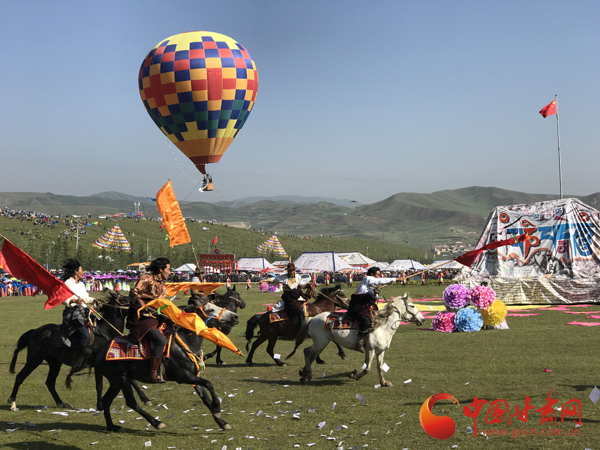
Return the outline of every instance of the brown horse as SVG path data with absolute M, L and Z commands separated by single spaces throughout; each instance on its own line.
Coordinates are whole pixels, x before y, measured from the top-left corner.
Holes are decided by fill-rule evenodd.
M 254 337 L 254 328 L 259 325 L 260 332 L 256 341 L 254 342 L 246 360 L 248 367 L 253 365 L 253 356 L 255 351 L 263 342 L 268 341 L 267 352 L 279 367 L 287 365 L 274 357 L 274 348 L 278 338 L 288 340 L 294 340 L 299 332 L 300 327 L 290 319 L 278 322 L 270 323 L 268 312 L 263 314 L 256 314 L 247 321 L 246 336 L 247 341 L 246 350 L 248 351 L 250 343 Z M 329 287 L 319 291 L 316 300 L 308 305 L 307 317 L 313 317 L 323 312 L 329 312 L 347 308 L 348 299 L 341 290 L 341 284 L 334 287 Z M 345 360 L 345 355 L 343 349 L 338 346 L 340 356 Z M 320 363 L 324 363 L 321 359 Z

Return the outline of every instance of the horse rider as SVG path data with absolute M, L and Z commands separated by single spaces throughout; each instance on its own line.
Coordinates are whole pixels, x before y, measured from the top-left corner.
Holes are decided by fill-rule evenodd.
M 304 283 L 299 274 L 296 273 L 296 268 L 294 264 L 290 262 L 286 268 L 286 273 L 275 278 L 275 282 L 283 284 L 283 293 L 281 298 L 284 303 L 284 307 L 287 314 L 290 319 L 296 319 L 297 325 L 302 326 L 306 319 L 306 309 L 304 306 L 314 293 L 314 285 L 311 283 Z M 302 292 L 302 288 L 307 287 L 306 293 Z
M 153 300 L 165 297 L 166 288 L 164 283 L 170 274 L 170 262 L 167 258 L 159 257 L 151 262 L 146 273 L 141 275 L 135 287 L 130 292 L 130 303 L 126 326 L 134 337 L 139 341 L 146 335 L 151 347 L 151 366 L 150 377 L 152 382 L 161 383 L 165 382 L 159 374 L 159 368 L 166 343 L 166 339 L 158 328 L 160 323 L 149 308 L 145 309 L 138 315 L 138 310 Z
M 72 365 L 72 372 L 74 373 L 84 368 L 88 358 L 92 353 L 88 346 L 90 338 L 90 333 L 88 326 L 92 318 L 90 316 L 90 307 L 95 299 L 90 297 L 82 280 L 84 272 L 82 267 L 77 259 L 69 259 L 64 263 L 63 270 L 63 279 L 68 288 L 72 291 L 74 295 L 64 301 L 65 308 L 63 312 L 63 323 L 68 337 L 71 343 L 71 347 L 75 352 Z
M 358 338 L 358 342 L 355 349 L 364 354 L 363 338 L 370 331 L 372 324 L 372 313 L 377 307 L 378 296 L 373 287 L 387 285 L 396 282 L 400 282 L 402 278 L 383 278 L 379 267 L 371 267 L 357 288 L 356 292 L 351 297 L 346 316 L 357 321 L 359 327 Z

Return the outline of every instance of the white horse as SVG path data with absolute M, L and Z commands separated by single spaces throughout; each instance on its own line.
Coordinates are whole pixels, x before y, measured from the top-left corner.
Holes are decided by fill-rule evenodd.
M 392 298 L 382 310 L 375 312 L 373 322 L 375 329 L 364 337 L 365 357 L 365 367 L 358 375 L 356 369 L 349 377 L 358 380 L 370 371 L 373 358 L 376 355 L 381 386 L 393 386 L 390 382 L 386 381 L 383 376 L 384 353 L 390 346 L 393 337 L 401 321 L 408 322 L 413 322 L 420 326 L 424 323 L 424 318 L 411 301 L 407 293 L 402 297 Z M 313 340 L 313 345 L 304 349 L 305 359 L 305 367 L 299 372 L 301 384 L 304 384 L 312 379 L 312 373 L 311 366 L 314 361 L 331 341 L 346 348 L 356 349 L 358 330 L 354 329 L 325 329 L 326 321 L 331 312 L 324 312 L 312 318 L 308 318 L 301 328 L 297 336 L 295 348 L 286 360 L 295 354 L 296 350 L 309 335 Z

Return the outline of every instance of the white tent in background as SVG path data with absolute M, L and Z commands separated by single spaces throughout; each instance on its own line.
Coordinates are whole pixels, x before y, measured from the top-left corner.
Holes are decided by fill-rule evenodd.
M 380 270 L 385 271 L 389 270 L 388 268 L 390 264 L 386 262 L 374 262 L 374 263 L 370 265 L 365 269 L 368 269 L 372 267 L 378 267 Z
M 337 272 L 344 269 L 354 269 L 351 265 L 345 262 L 341 259 L 333 252 L 304 252 L 298 259 L 294 261 L 297 271 L 309 270 L 327 272 Z
M 386 271 L 392 271 L 415 270 L 422 270 L 426 268 L 423 265 L 417 261 L 412 260 L 408 259 L 400 259 L 392 262 L 386 267 Z
M 280 268 L 286 268 L 289 263 L 288 259 L 283 261 L 275 261 L 272 263 L 275 267 Z
M 336 252 L 335 255 L 345 262 L 352 266 L 358 266 L 365 267 L 372 266 L 378 262 L 365 256 L 358 252 Z
M 452 260 L 436 260 L 426 268 L 433 268 L 433 270 L 440 269 L 461 269 L 466 266 L 456 261 Z M 440 264 L 443 264 L 443 265 L 440 266 Z
M 172 270 L 175 272 L 194 272 L 196 269 L 196 265 L 194 264 L 188 263 Z
M 258 272 L 265 269 L 274 269 L 276 268 L 263 257 L 247 257 L 245 258 L 240 258 L 238 262 L 238 271 Z

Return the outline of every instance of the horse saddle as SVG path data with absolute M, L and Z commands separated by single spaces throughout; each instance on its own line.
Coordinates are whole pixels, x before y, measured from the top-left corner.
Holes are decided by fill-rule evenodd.
M 114 338 L 111 342 L 104 359 L 108 361 L 123 360 L 138 360 L 149 359 L 151 356 L 151 349 L 150 344 L 147 338 L 143 338 L 141 341 L 137 341 L 133 336 L 129 335 L 126 336 Z M 170 351 L 173 334 L 165 335 L 167 343 L 163 352 L 163 358 L 170 358 Z
M 340 329 L 358 329 L 358 324 L 356 320 L 346 317 L 345 313 L 335 312 L 331 312 L 327 318 L 325 324 L 325 330 Z
M 70 334 L 68 334 L 68 328 L 64 324 L 60 324 L 57 329 L 57 332 L 54 337 L 53 345 L 58 348 L 71 348 L 72 344 L 70 338 Z M 87 326 L 90 336 L 88 341 L 87 346 L 88 347 L 92 346 L 95 340 L 94 327 L 90 325 L 91 326 Z
M 284 310 L 276 311 L 272 311 L 272 310 L 268 313 L 269 315 L 269 319 L 270 323 L 280 322 L 283 321 L 288 320 L 290 319 L 286 311 Z M 305 309 L 305 315 L 308 316 L 307 307 L 306 303 L 301 306 Z M 295 319 L 292 322 L 297 323 Z

